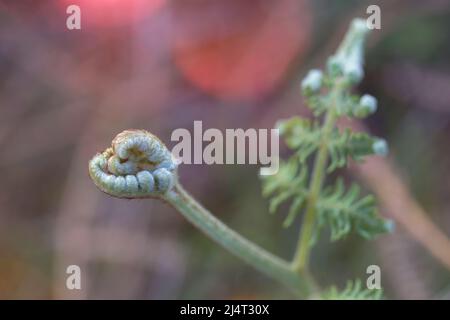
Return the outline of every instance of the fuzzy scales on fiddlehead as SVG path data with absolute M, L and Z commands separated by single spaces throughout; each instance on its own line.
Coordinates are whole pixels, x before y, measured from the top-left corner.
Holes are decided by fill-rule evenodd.
M 173 187 L 176 180 L 176 163 L 167 147 L 154 135 L 144 130 L 126 130 L 116 136 L 112 142 L 112 146 L 101 153 L 96 154 L 89 164 L 89 172 L 92 179 L 98 188 L 109 195 L 121 198 L 138 198 L 157 197 L 164 194 Z

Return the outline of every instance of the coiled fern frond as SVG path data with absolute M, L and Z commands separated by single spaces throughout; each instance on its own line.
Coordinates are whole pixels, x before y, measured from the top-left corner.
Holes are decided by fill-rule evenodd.
M 157 197 L 165 193 L 173 187 L 176 180 L 176 169 L 177 165 L 171 153 L 163 143 L 155 136 L 144 130 L 126 130 L 116 136 L 112 142 L 112 146 L 101 153 L 96 154 L 89 164 L 89 173 L 96 186 L 104 192 L 110 195 L 121 198 L 136 198 Z

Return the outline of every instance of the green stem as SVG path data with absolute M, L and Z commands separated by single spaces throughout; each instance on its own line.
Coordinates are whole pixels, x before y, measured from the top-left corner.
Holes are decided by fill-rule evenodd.
M 246 239 L 228 227 L 214 216 L 206 209 L 202 206 L 178 184 L 174 187 L 175 188 L 164 196 L 165 200 L 186 217 L 185 218 L 202 231 L 208 236 L 235 255 L 262 272 L 280 282 L 291 289 L 297 294 L 301 296 L 306 296 L 310 293 L 312 284 L 309 278 L 305 279 L 291 269 L 291 265 L 286 261 L 274 255 Z
M 331 94 L 332 100 L 332 104 L 327 112 L 322 130 L 320 146 L 315 159 L 314 168 L 309 188 L 309 195 L 305 211 L 305 215 L 303 220 L 296 251 L 292 265 L 294 270 L 301 273 L 307 272 L 311 247 L 310 244 L 314 227 L 316 215 L 316 207 L 318 198 L 322 188 L 328 157 L 328 142 L 336 121 L 336 109 L 335 107 L 340 94 L 340 87 L 337 83 L 334 90 Z

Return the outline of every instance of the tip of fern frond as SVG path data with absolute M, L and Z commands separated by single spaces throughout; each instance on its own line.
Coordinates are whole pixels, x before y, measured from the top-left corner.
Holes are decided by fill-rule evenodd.
M 387 220 L 385 223 L 385 228 L 388 233 L 390 233 L 394 232 L 394 231 L 396 227 L 395 221 L 391 220 Z
M 389 150 L 387 143 L 384 139 L 378 139 L 373 143 L 372 148 L 373 150 L 376 155 L 385 156 L 388 154 Z
M 356 18 L 352 20 L 351 27 L 354 31 L 359 32 L 366 32 L 370 30 L 367 26 L 366 20 L 362 18 Z

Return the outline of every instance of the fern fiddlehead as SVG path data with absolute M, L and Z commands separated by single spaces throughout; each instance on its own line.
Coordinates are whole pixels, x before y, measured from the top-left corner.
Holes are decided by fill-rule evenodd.
M 176 171 L 177 165 L 170 152 L 162 142 L 155 136 L 144 130 L 126 130 L 116 136 L 112 142 L 112 146 L 108 148 L 102 153 L 97 154 L 89 163 L 89 173 L 96 186 L 104 192 L 110 195 L 121 198 L 138 198 L 157 197 L 164 194 L 174 186 L 176 179 Z

